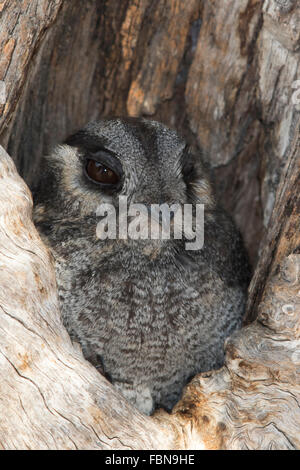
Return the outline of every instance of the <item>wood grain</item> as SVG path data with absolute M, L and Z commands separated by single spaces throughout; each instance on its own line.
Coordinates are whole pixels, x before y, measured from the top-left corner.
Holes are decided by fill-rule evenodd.
M 0 0 L 0 142 L 10 155 L 1 147 L 0 156 L 0 449 L 299 449 L 300 357 L 299 329 L 300 309 L 300 162 L 299 107 L 293 99 L 300 75 L 299 1 L 293 0 L 249 0 L 233 1 L 125 0 L 121 2 L 61 0 Z M 21 176 L 31 185 L 38 174 L 41 155 L 89 120 L 117 114 L 141 115 L 162 121 L 181 132 L 191 146 L 202 152 L 211 169 L 219 199 L 235 219 L 243 234 L 254 268 L 249 297 L 245 327 L 227 341 L 225 366 L 221 369 L 194 377 L 171 415 L 161 410 L 149 419 L 134 410 L 84 358 L 79 350 L 73 346 L 60 320 L 52 259 L 40 239 L 31 220 L 32 202 L 30 191 Z

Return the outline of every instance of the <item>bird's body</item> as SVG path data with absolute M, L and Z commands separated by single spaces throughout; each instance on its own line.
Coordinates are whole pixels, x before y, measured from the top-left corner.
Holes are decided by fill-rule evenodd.
M 199 157 L 193 156 L 176 133 L 155 122 L 138 119 L 115 119 L 91 124 L 56 150 L 46 167 L 36 198 L 35 220 L 40 233 L 54 255 L 61 310 L 64 323 L 72 338 L 81 344 L 85 357 L 97 366 L 101 364 L 103 371 L 123 394 L 142 411 L 148 414 L 158 405 L 170 409 L 176 403 L 187 380 L 198 372 L 220 367 L 224 358 L 224 341 L 241 323 L 245 303 L 248 278 L 248 266 L 240 237 L 230 218 L 215 204 L 208 180 Z M 100 202 L 112 203 L 116 208 L 118 195 L 127 195 L 130 201 L 147 205 L 155 203 L 205 204 L 204 247 L 198 250 L 186 250 L 185 239 L 155 240 L 112 239 L 100 240 L 96 235 L 96 209 Z M 114 170 L 109 176 L 111 185 L 96 184 L 92 179 L 99 174 L 94 162 L 95 158 Z

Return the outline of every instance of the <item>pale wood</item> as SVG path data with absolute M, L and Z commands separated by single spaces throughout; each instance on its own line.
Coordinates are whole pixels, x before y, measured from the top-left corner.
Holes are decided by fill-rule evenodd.
M 253 261 L 261 241 L 258 263 L 252 278 L 246 322 L 250 323 L 228 340 L 225 366 L 220 370 L 196 376 L 171 414 L 160 410 L 150 419 L 132 408 L 83 357 L 79 349 L 73 346 L 60 320 L 52 261 L 31 220 L 32 203 L 31 194 L 8 154 L 1 148 L 0 155 L 0 448 L 13 449 L 300 449 L 300 200 L 299 108 L 292 102 L 293 85 L 300 76 L 299 2 L 291 0 L 192 1 L 170 0 L 125 0 L 121 2 L 46 0 L 19 1 L 0 0 L 0 141 L 13 158 L 21 174 L 29 181 L 39 169 L 39 157 L 75 129 L 91 119 L 112 114 L 144 115 L 161 120 L 179 129 L 194 147 L 202 146 L 213 169 L 219 195 L 240 226 Z

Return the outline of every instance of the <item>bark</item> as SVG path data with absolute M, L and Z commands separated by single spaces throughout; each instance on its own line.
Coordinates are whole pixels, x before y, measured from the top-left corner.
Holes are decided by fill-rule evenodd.
M 173 0 L 75 1 L 54 0 L 0 1 L 0 141 L 18 167 L 2 148 L 0 154 L 0 444 L 3 449 L 73 448 L 88 449 L 237 449 L 300 448 L 300 352 L 300 207 L 299 92 L 300 8 L 294 0 L 188 1 Z M 188 385 L 181 400 L 170 415 L 161 410 L 152 417 L 145 417 L 131 407 L 73 346 L 60 320 L 52 261 L 32 224 L 30 192 L 18 173 L 30 184 L 38 174 L 40 156 L 88 120 L 113 114 L 141 115 L 162 121 L 178 129 L 195 148 L 202 149 L 215 179 L 218 196 L 234 217 L 244 236 L 255 270 L 250 288 L 246 323 L 250 323 L 228 340 L 225 366 L 221 370 L 199 375 Z
M 249 292 L 247 311 L 245 322 L 249 322 L 255 318 L 262 294 L 269 278 L 279 270 L 279 266 L 285 257 L 291 253 L 296 253 L 300 254 L 300 152 L 299 148 L 300 144 L 300 118 L 295 128 L 295 133 L 293 141 L 291 142 L 289 154 L 281 176 L 281 180 L 277 190 L 277 196 L 269 227 L 262 244 L 262 251 L 250 285 Z

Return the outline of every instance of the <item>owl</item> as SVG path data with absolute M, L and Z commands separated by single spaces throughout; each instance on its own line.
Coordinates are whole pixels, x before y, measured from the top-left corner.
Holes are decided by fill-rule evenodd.
M 197 373 L 219 368 L 224 362 L 224 340 L 241 325 L 246 300 L 249 271 L 247 256 L 239 233 L 232 220 L 216 201 L 201 154 L 190 149 L 186 142 L 173 130 L 160 123 L 142 118 L 114 118 L 92 122 L 54 149 L 51 155 L 43 159 L 40 182 L 34 193 L 34 220 L 43 240 L 53 254 L 62 320 L 72 340 L 80 344 L 85 357 L 106 376 L 125 398 L 145 414 L 150 414 L 159 406 L 169 411 L 179 399 L 186 383 Z M 163 204 L 174 205 L 178 208 L 192 207 L 192 225 L 196 217 L 194 208 L 204 207 L 202 246 L 187 250 L 187 241 L 191 239 L 191 233 L 183 230 L 181 237 L 135 237 L 118 236 L 121 197 L 129 204 L 138 204 L 151 213 L 151 207 Z M 113 237 L 105 237 L 96 229 L 104 219 L 99 216 L 99 208 L 104 205 L 115 210 L 116 229 Z M 162 217 L 157 217 L 158 226 L 162 224 Z

